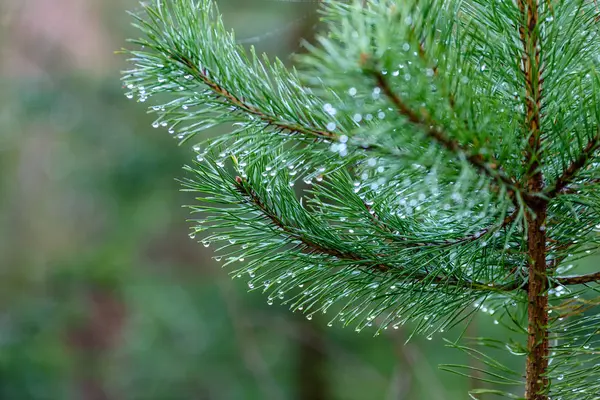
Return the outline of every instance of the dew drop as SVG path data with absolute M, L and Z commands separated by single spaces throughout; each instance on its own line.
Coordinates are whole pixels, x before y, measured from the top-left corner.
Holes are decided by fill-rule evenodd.
M 324 105 L 323 110 L 330 115 L 334 116 L 337 112 L 337 110 L 330 104 L 328 103 Z

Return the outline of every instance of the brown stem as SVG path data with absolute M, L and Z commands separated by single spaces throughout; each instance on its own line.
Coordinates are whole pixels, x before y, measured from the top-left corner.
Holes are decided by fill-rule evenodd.
M 528 291 L 528 331 L 525 399 L 530 400 L 548 400 L 548 380 L 547 376 L 549 347 L 548 334 L 548 309 L 546 247 L 546 225 L 548 202 L 540 199 L 527 199 L 529 209 L 526 214 L 528 233 L 527 241 L 529 258 L 528 263 L 529 274 Z M 518 0 L 522 21 L 519 31 L 523 49 L 521 63 L 525 86 L 526 116 L 525 126 L 529 136 L 527 149 L 525 153 L 524 164 L 527 169 L 527 190 L 531 193 L 538 193 L 544 190 L 544 178 L 540 168 L 543 154 L 541 129 L 541 103 L 542 83 L 540 58 L 538 0 Z
M 600 272 L 596 272 L 589 274 L 581 275 L 577 275 L 558 277 L 556 279 L 557 284 L 565 286 L 570 285 L 585 284 L 600 281 Z
M 237 190 L 249 199 L 249 201 L 262 212 L 265 217 L 269 219 L 272 223 L 289 236 L 300 241 L 311 253 L 323 254 L 349 261 L 354 261 L 361 264 L 367 261 L 358 255 L 350 252 L 346 252 L 317 243 L 304 235 L 299 230 L 284 223 L 280 217 L 269 207 L 249 185 L 247 181 L 240 177 L 236 177 Z M 369 266 L 377 272 L 387 272 L 393 268 L 388 265 L 379 263 Z
M 552 198 L 561 193 L 563 193 L 568 189 L 568 185 L 575 179 L 577 173 L 585 167 L 588 161 L 600 147 L 600 134 L 598 134 L 593 138 L 591 139 L 578 157 L 569 166 L 557 180 L 552 189 L 547 192 L 547 197 Z
M 376 273 L 396 272 L 400 273 L 403 271 L 396 266 L 379 262 L 375 263 L 371 261 L 367 258 L 351 251 L 344 251 L 322 244 L 316 242 L 302 233 L 302 230 L 286 224 L 275 211 L 271 209 L 251 187 L 248 181 L 238 176 L 236 179 L 236 189 L 245 197 L 247 202 L 257 208 L 261 213 L 284 233 L 289 237 L 301 242 L 305 249 L 311 253 L 316 254 L 321 254 L 356 263 L 356 265 L 362 266 L 370 269 Z M 410 271 L 409 277 L 412 281 L 430 284 L 460 287 L 463 287 L 467 289 L 489 291 L 501 291 L 505 292 L 523 289 L 521 282 L 516 280 L 505 284 L 487 284 L 475 281 L 461 280 L 453 276 L 435 275 L 426 272 L 418 273 Z M 374 254 L 374 258 L 385 258 L 385 256 L 380 254 Z
M 556 194 L 576 194 L 579 190 L 584 190 L 593 186 L 595 186 L 600 185 L 600 178 L 595 178 L 597 179 L 592 179 L 584 183 L 573 186 L 570 184 L 562 189 Z
M 471 242 L 477 240 L 490 232 L 502 229 L 506 227 L 515 221 L 519 215 L 519 210 L 517 209 L 503 219 L 501 223 L 499 223 L 485 227 L 474 233 L 463 237 L 454 239 L 436 240 L 425 243 L 412 242 L 406 237 L 398 237 L 388 225 L 383 221 L 379 217 L 366 202 L 362 201 L 373 223 L 383 230 L 390 234 L 392 234 L 395 240 L 409 244 L 412 246 L 420 247 L 437 246 L 446 246 Z
M 226 100 L 229 104 L 242 111 L 259 119 L 269 125 L 285 131 L 327 139 L 337 140 L 339 136 L 335 133 L 304 126 L 291 122 L 279 120 L 276 116 L 270 115 L 252 105 L 247 103 L 244 99 L 233 94 L 226 88 L 212 79 L 207 71 L 196 66 L 193 61 L 186 57 L 170 53 L 168 54 L 172 59 L 185 65 L 193 75 L 200 80 L 218 96 Z

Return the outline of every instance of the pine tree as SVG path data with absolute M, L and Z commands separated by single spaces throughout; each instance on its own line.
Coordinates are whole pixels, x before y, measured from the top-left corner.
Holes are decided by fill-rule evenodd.
M 469 345 L 452 344 L 495 368 L 487 378 L 497 383 L 523 384 L 525 399 L 597 399 L 600 392 L 597 334 L 600 317 L 595 311 L 600 273 L 573 275 L 574 262 L 597 248 L 600 228 L 600 40 L 598 32 L 600 14 L 594 0 L 363 0 L 323 2 L 322 11 L 328 30 L 296 60 L 296 70 L 241 48 L 223 25 L 212 0 L 153 0 L 134 16 L 143 35 L 128 52 L 134 67 L 123 76 L 129 97 L 143 102 L 155 95 L 156 127 L 164 126 L 182 143 L 196 142 L 197 134 L 221 124 L 230 132 L 193 147 L 198 157 L 188 168 L 183 188 L 197 194 L 191 237 L 201 234 L 204 246 L 217 245 L 215 260 L 237 266 L 233 276 L 249 276 L 249 288 L 265 291 L 269 303 L 280 301 L 306 313 L 309 320 L 317 311 L 334 313 L 330 324 L 354 325 L 358 331 L 375 324 L 377 333 L 410 322 L 416 334 L 430 335 L 467 322 L 476 311 L 488 311 L 523 338 L 524 344 L 478 339 L 477 343 L 522 354 L 526 374 L 510 371 L 483 351 Z

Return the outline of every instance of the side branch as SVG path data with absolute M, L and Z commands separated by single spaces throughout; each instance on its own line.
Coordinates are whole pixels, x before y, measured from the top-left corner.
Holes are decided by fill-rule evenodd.
M 473 234 L 464 237 L 459 239 L 449 240 L 445 241 L 445 244 L 451 245 L 456 244 L 469 242 L 474 241 L 485 235 L 490 232 L 499 230 L 504 228 L 513 223 L 518 217 L 520 213 L 520 209 L 516 209 L 513 213 L 505 217 L 501 223 L 484 228 Z
M 558 277 L 554 280 L 559 284 L 565 286 L 571 285 L 584 284 L 596 282 L 600 282 L 600 272 L 590 274 L 582 275 L 578 275 Z
M 440 246 L 448 246 L 472 242 L 493 231 L 497 231 L 506 227 L 515 221 L 519 215 L 519 209 L 517 209 L 507 216 L 499 223 L 485 227 L 472 234 L 459 238 L 452 239 L 436 240 L 429 242 L 412 242 L 409 238 L 396 235 L 391 227 L 383 221 L 380 218 L 368 204 L 363 201 L 363 203 L 373 223 L 380 229 L 393 236 L 394 240 L 417 247 Z
M 300 241 L 306 250 L 311 253 L 325 255 L 348 261 L 353 262 L 360 266 L 364 266 L 371 269 L 377 273 L 386 273 L 401 272 L 396 266 L 380 263 L 374 263 L 361 255 L 350 251 L 344 251 L 327 246 L 316 242 L 302 233 L 301 229 L 285 224 L 276 212 L 270 208 L 250 186 L 248 181 L 238 176 L 236 179 L 236 190 L 243 195 L 249 205 L 250 204 L 258 210 L 275 226 L 291 239 Z M 521 289 L 523 285 L 519 282 L 515 281 L 500 285 L 482 283 L 465 280 L 460 280 L 454 277 L 448 276 L 432 275 L 424 272 L 420 273 L 410 272 L 409 278 L 416 283 L 433 284 L 457 287 L 462 287 L 466 289 L 490 291 L 502 291 L 506 292 Z
M 398 112 L 413 124 L 421 128 L 428 137 L 439 144 L 447 150 L 456 155 L 464 155 L 471 165 L 494 180 L 498 183 L 507 187 L 509 196 L 515 201 L 517 192 L 523 192 L 518 183 L 508 176 L 500 169 L 499 164 L 496 160 L 485 159 L 483 155 L 479 154 L 471 154 L 467 149 L 463 148 L 459 142 L 449 137 L 443 130 L 438 127 L 436 122 L 423 113 L 419 114 L 408 106 L 392 89 L 386 77 L 380 71 L 371 71 L 376 80 L 377 84 L 395 106 Z M 525 193 L 522 194 L 527 197 Z
M 218 96 L 224 99 L 231 105 L 243 112 L 256 117 L 268 125 L 272 126 L 285 131 L 292 132 L 304 135 L 325 139 L 337 140 L 339 136 L 335 133 L 304 126 L 294 123 L 281 121 L 275 116 L 268 114 L 256 107 L 244 101 L 244 99 L 233 94 L 226 88 L 211 78 L 209 72 L 205 69 L 201 69 L 196 66 L 193 61 L 184 56 L 168 53 L 169 57 L 175 61 L 185 65 L 193 76 L 200 80 L 211 90 Z
M 570 185 L 566 187 L 564 187 L 561 191 L 557 192 L 557 195 L 561 194 L 574 194 L 581 190 L 584 190 L 593 186 L 595 186 L 600 185 L 600 178 L 597 178 L 583 183 L 576 186 L 572 186 Z
M 238 176 L 236 179 L 236 189 L 247 198 L 248 202 L 254 206 L 277 227 L 283 232 L 290 237 L 301 242 L 311 253 L 323 254 L 349 261 L 354 261 L 363 264 L 366 260 L 355 254 L 348 252 L 343 252 L 339 250 L 319 244 L 302 234 L 300 229 L 286 225 L 281 219 L 259 196 L 250 186 L 246 180 Z M 378 272 L 387 272 L 393 268 L 384 264 L 371 265 L 373 269 Z
M 577 173 L 585 167 L 589 159 L 593 157 L 596 151 L 600 149 L 600 132 L 595 137 L 590 140 L 577 159 L 575 159 L 557 180 L 551 189 L 547 192 L 547 196 L 551 198 L 555 197 L 559 194 L 568 192 L 568 185 L 571 184 L 576 177 Z

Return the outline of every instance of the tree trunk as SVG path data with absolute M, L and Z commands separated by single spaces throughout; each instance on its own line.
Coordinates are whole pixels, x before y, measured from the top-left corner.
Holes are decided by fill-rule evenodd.
M 529 353 L 527 358 L 526 371 L 526 388 L 525 397 L 529 400 L 548 400 L 547 388 L 548 384 L 548 379 L 545 375 L 547 371 L 549 347 L 548 342 L 548 309 L 546 249 L 546 239 L 545 224 L 547 213 L 547 204 L 543 203 L 534 208 L 533 212 L 528 214 L 528 244 L 529 260 L 528 313 L 528 339 L 527 348 Z

